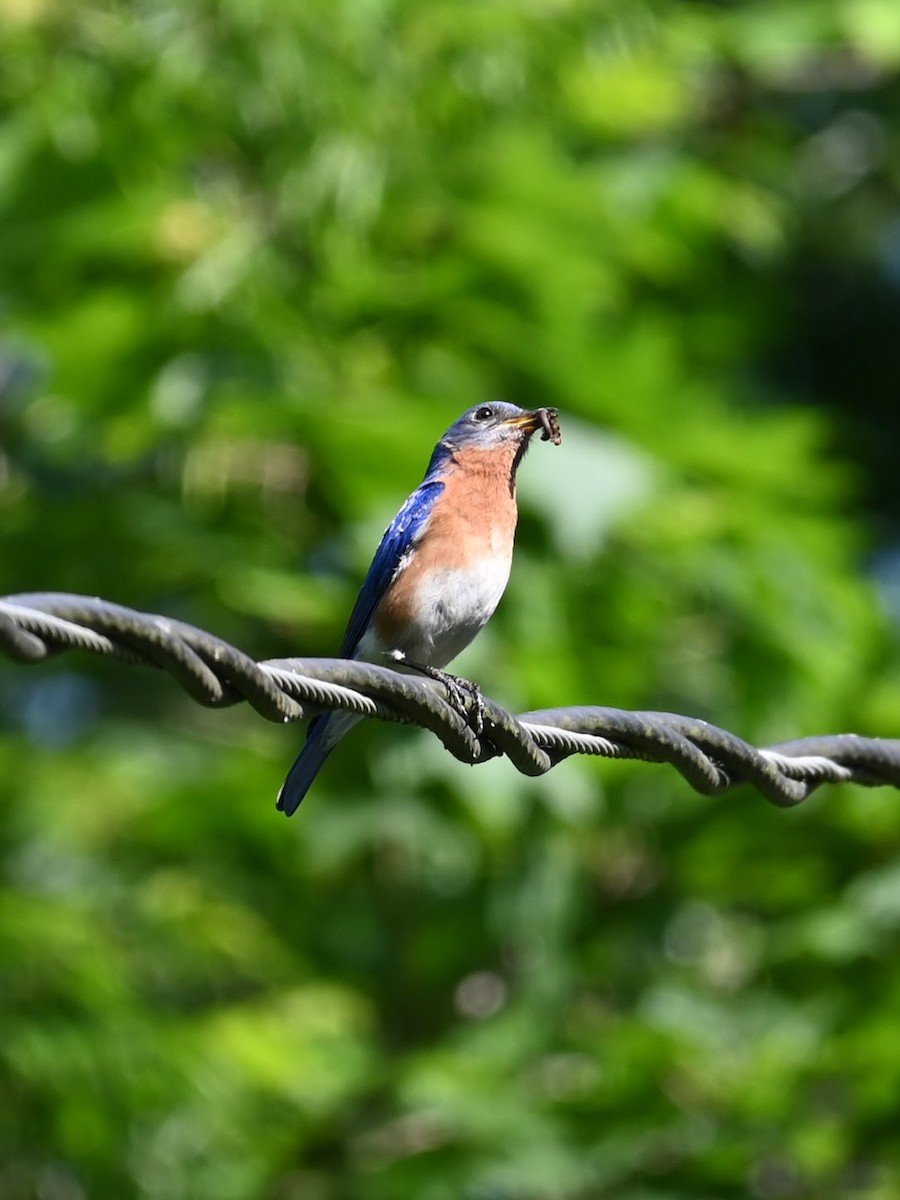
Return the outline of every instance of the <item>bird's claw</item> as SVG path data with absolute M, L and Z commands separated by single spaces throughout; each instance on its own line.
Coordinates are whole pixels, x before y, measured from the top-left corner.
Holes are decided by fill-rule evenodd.
M 449 702 L 471 726 L 476 737 L 480 738 L 483 732 L 485 707 L 483 693 L 477 684 L 464 678 L 442 673 L 442 681 L 447 689 Z
M 434 667 L 404 659 L 404 665 L 442 684 L 446 688 L 448 704 L 468 723 L 478 739 L 483 735 L 485 704 L 483 693 L 477 684 L 463 677 L 457 676 Z

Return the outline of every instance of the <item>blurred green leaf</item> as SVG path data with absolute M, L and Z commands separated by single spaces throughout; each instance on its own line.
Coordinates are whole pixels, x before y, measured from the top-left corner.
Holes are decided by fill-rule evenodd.
M 586 702 L 693 713 L 761 743 L 838 730 L 900 737 L 900 674 L 892 583 L 897 553 L 897 216 L 900 32 L 893 0 L 550 2 L 191 0 L 0 0 L 0 301 L 0 490 L 4 590 L 77 590 L 192 621 L 263 657 L 332 654 L 374 547 L 445 427 L 467 406 L 494 397 L 561 408 L 563 446 L 535 445 L 521 467 L 517 559 L 501 610 L 458 667 L 513 710 Z M 290 825 L 274 813 L 274 794 L 304 732 L 265 724 L 247 710 L 202 710 L 159 672 L 84 657 L 0 670 L 0 1200 L 248 1200 L 593 1200 L 896 1197 L 898 802 L 890 789 L 829 788 L 788 813 L 747 792 L 703 798 L 662 766 L 574 759 L 531 781 L 502 761 L 466 768 L 424 732 L 370 722 L 353 730 Z

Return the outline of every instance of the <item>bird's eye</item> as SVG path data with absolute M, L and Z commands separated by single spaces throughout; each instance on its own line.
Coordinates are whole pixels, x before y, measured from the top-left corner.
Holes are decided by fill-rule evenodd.
M 489 406 L 481 406 L 475 411 L 474 416 L 475 420 L 482 421 L 487 420 L 494 416 L 494 410 Z

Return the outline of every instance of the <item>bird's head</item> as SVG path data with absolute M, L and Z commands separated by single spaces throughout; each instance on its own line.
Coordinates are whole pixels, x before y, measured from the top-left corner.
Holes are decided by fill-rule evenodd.
M 493 402 L 476 406 L 463 414 L 450 428 L 438 444 L 451 452 L 461 450 L 488 450 L 510 445 L 524 448 L 533 433 L 541 430 L 543 440 L 551 440 L 557 445 L 561 442 L 557 409 L 543 408 L 527 410 L 506 402 Z

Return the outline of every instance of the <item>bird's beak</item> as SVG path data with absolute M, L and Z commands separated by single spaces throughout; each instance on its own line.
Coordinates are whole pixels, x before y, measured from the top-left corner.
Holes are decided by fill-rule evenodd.
M 524 429 L 530 434 L 542 430 L 542 441 L 550 440 L 556 445 L 561 444 L 561 436 L 558 418 L 558 411 L 553 408 L 543 408 L 527 411 L 507 419 L 504 424 L 510 427 Z

